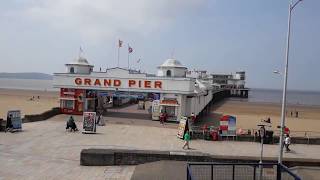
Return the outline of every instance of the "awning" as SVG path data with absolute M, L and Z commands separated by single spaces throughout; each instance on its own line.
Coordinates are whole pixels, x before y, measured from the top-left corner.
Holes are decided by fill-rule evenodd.
M 171 100 L 166 99 L 165 100 L 161 100 L 160 102 L 160 106 L 180 106 L 178 103 L 178 101 L 174 99 L 169 99 Z
M 71 97 L 61 97 L 58 99 L 63 100 L 77 100 L 75 98 Z
M 70 95 L 74 95 L 76 93 L 74 92 L 63 92 L 63 94 Z
M 181 106 L 178 104 L 172 104 L 164 103 L 160 103 L 160 106 Z

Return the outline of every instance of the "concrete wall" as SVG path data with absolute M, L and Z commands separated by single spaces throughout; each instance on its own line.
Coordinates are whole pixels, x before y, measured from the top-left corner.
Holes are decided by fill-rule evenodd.
M 189 110 L 185 112 L 190 116 L 192 112 L 196 115 L 200 115 L 199 114 L 211 101 L 213 97 L 213 93 L 212 90 L 208 90 L 208 94 L 201 94 L 197 96 L 195 96 L 191 98 L 187 98 L 187 101 L 186 106 L 191 106 L 185 109 Z
M 23 123 L 30 122 L 40 121 L 48 119 L 52 117 L 61 113 L 59 107 L 55 107 L 57 108 L 52 108 L 52 109 L 40 114 L 29 115 L 25 115 L 23 119 L 22 120 Z
M 124 165 L 134 165 L 163 160 L 185 161 L 192 162 L 216 162 L 249 163 L 256 163 L 259 161 L 259 157 L 243 157 L 217 156 L 206 154 L 199 152 L 184 152 L 160 151 L 138 150 L 126 150 L 104 149 L 83 149 L 80 154 L 80 165 L 89 166 L 101 166 Z M 298 160 L 289 158 L 285 158 L 283 162 L 288 167 L 300 165 L 307 166 L 319 166 L 320 162 L 313 159 L 300 159 Z M 277 157 L 272 158 L 264 157 L 264 163 L 277 163 Z

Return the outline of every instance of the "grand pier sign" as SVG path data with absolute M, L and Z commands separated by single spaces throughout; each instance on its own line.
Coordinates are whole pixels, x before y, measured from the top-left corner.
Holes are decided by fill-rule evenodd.
M 78 77 L 74 79 L 74 81 L 75 85 L 79 86 L 106 87 L 121 87 L 124 85 L 125 87 L 132 88 L 147 88 L 158 89 L 162 89 L 162 81 L 154 80 L 155 81 L 149 80 L 140 80 L 130 79 L 123 81 L 120 79 L 114 79 L 94 78 L 82 78 Z

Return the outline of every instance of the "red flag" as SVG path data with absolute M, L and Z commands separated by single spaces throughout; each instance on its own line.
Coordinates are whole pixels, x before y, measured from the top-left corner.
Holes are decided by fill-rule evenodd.
M 119 38 L 118 45 L 119 48 L 122 47 L 123 41 L 122 42 Z
M 128 52 L 131 53 L 133 52 L 133 48 L 129 46 L 128 47 Z

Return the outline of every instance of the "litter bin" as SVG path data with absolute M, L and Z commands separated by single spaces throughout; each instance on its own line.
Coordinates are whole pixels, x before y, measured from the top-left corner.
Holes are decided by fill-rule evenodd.
M 218 131 L 214 130 L 215 131 L 211 131 L 211 133 L 210 133 L 213 141 L 218 141 Z
M 273 142 L 273 131 L 269 131 L 267 130 L 265 134 L 264 140 L 264 144 L 272 144 Z
M 209 131 L 205 131 L 207 132 L 204 132 L 204 139 L 207 140 L 211 140 L 211 137 L 209 136 L 211 136 Z

